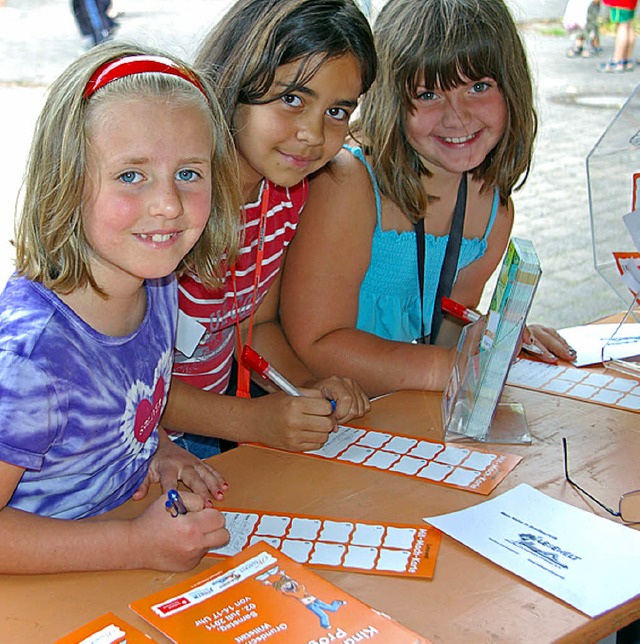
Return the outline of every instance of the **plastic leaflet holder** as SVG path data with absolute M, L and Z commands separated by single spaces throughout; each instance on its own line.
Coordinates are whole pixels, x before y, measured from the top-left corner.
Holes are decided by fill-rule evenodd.
M 640 315 L 640 310 L 636 301 L 634 301 L 624 315 L 614 332 L 602 348 L 602 355 L 601 359 L 603 367 L 613 370 L 636 379 L 640 379 L 640 356 L 628 357 L 623 357 L 619 355 L 619 347 L 629 341 L 630 333 L 630 329 L 635 329 L 638 320 Z M 640 330 L 631 334 L 637 338 L 640 334 Z
M 633 297 L 628 287 L 620 278 L 620 272 L 614 253 L 640 251 L 640 247 L 636 247 L 629 226 L 629 218 L 640 205 L 638 198 L 640 186 L 640 84 L 611 121 L 586 158 L 586 167 L 594 269 L 604 280 L 623 304 L 623 311 L 628 309 Z M 638 319 L 631 310 L 631 317 Z
M 601 359 L 603 367 L 614 370 L 629 376 L 640 379 L 640 356 L 633 356 L 629 350 L 629 346 L 635 346 L 640 338 L 640 326 L 634 323 L 640 322 L 640 252 L 614 252 L 613 254 L 622 282 L 628 289 L 633 298 L 626 312 L 610 337 L 602 348 Z M 629 213 L 634 216 L 639 215 L 640 211 Z M 637 200 L 634 196 L 634 207 Z
M 541 273 L 539 261 L 530 241 L 513 238 L 510 243 L 493 296 L 488 316 L 464 327 L 458 344 L 456 359 L 442 399 L 442 415 L 446 441 L 463 440 L 514 444 L 531 442 L 523 407 L 517 403 L 499 403 L 509 369 L 517 353 L 523 329 Z

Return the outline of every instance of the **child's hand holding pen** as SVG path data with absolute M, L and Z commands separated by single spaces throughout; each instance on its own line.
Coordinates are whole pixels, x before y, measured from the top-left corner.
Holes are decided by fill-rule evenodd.
M 201 496 L 185 490 L 171 490 L 155 500 L 142 514 L 131 521 L 123 521 L 123 529 L 128 531 L 124 540 L 130 552 L 131 568 L 142 568 L 171 571 L 187 571 L 196 566 L 211 548 L 223 546 L 229 539 L 229 534 L 225 527 L 225 517 L 219 510 L 207 507 Z
M 308 388 L 320 391 L 331 404 L 337 422 L 344 422 L 363 415 L 370 409 L 370 401 L 362 389 L 350 378 L 340 378 L 333 376 L 310 384 Z M 249 368 L 270 381 L 283 391 L 292 396 L 313 396 L 311 392 L 304 393 L 292 384 L 249 345 L 245 345 L 242 354 L 242 362 Z

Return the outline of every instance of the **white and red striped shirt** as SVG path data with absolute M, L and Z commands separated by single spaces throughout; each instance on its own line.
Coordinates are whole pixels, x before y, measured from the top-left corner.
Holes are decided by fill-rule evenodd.
M 235 264 L 238 312 L 236 308 L 231 270 L 227 268 L 224 286 L 214 290 L 205 287 L 195 276 L 185 275 L 179 281 L 179 307 L 181 312 L 204 327 L 204 333 L 192 356 L 187 356 L 176 349 L 174 359 L 174 375 L 188 383 L 201 389 L 224 393 L 228 387 L 235 344 L 235 331 L 236 315 L 241 321 L 250 316 L 251 312 L 256 272 L 256 262 L 261 220 L 260 205 L 265 182 L 263 181 L 257 201 L 245 206 L 245 231 L 241 249 Z M 256 309 L 280 271 L 285 249 L 293 238 L 308 191 L 308 184 L 305 180 L 291 188 L 284 188 L 270 183 L 269 200 L 265 223 L 262 267 L 256 295 Z

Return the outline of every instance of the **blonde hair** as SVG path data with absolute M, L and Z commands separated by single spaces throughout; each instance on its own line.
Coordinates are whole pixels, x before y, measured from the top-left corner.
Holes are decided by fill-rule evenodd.
M 511 14 L 502 0 L 389 0 L 376 19 L 374 33 L 379 63 L 377 80 L 361 101 L 359 121 L 353 127 L 371 157 L 373 169 L 383 194 L 395 202 L 414 223 L 425 215 L 429 197 L 420 178 L 430 174 L 406 138 L 405 116 L 411 109 L 419 86 L 449 90 L 464 82 L 489 77 L 495 80 L 506 103 L 506 125 L 502 138 L 481 164 L 471 172 L 473 178 L 483 183 L 483 191 L 497 187 L 502 204 L 506 203 L 513 190 L 523 186 L 530 170 L 537 127 L 537 116 L 534 108 L 533 85 L 524 48 Z
M 237 158 L 234 145 L 218 102 L 203 76 L 178 59 L 165 53 L 123 43 L 107 43 L 94 48 L 71 64 L 52 85 L 36 126 L 23 184 L 23 201 L 15 229 L 16 267 L 18 273 L 55 291 L 66 293 L 88 285 L 104 295 L 95 282 L 89 263 L 90 248 L 83 230 L 82 217 L 82 201 L 87 175 L 88 142 L 92 115 L 114 99 L 138 97 L 159 98 L 196 105 L 209 115 L 212 135 L 212 208 L 208 222 L 199 240 L 178 266 L 178 272 L 190 271 L 208 286 L 219 285 L 222 275 L 221 260 L 225 254 L 231 260 L 237 252 L 240 232 L 237 215 L 241 204 Z M 136 55 L 162 55 L 199 79 L 206 95 L 188 80 L 164 73 L 138 73 L 120 78 L 101 88 L 87 100 L 84 95 L 87 84 L 96 69 L 109 61 Z

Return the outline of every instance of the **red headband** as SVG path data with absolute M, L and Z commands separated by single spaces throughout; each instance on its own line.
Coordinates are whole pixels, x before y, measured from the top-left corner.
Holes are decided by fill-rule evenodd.
M 181 77 L 193 85 L 209 100 L 203 86 L 193 72 L 178 65 L 168 58 L 156 56 L 132 55 L 108 62 L 102 65 L 96 70 L 87 84 L 84 93 L 84 98 L 88 98 L 101 88 L 115 80 L 136 74 L 154 72 L 162 73 Z

